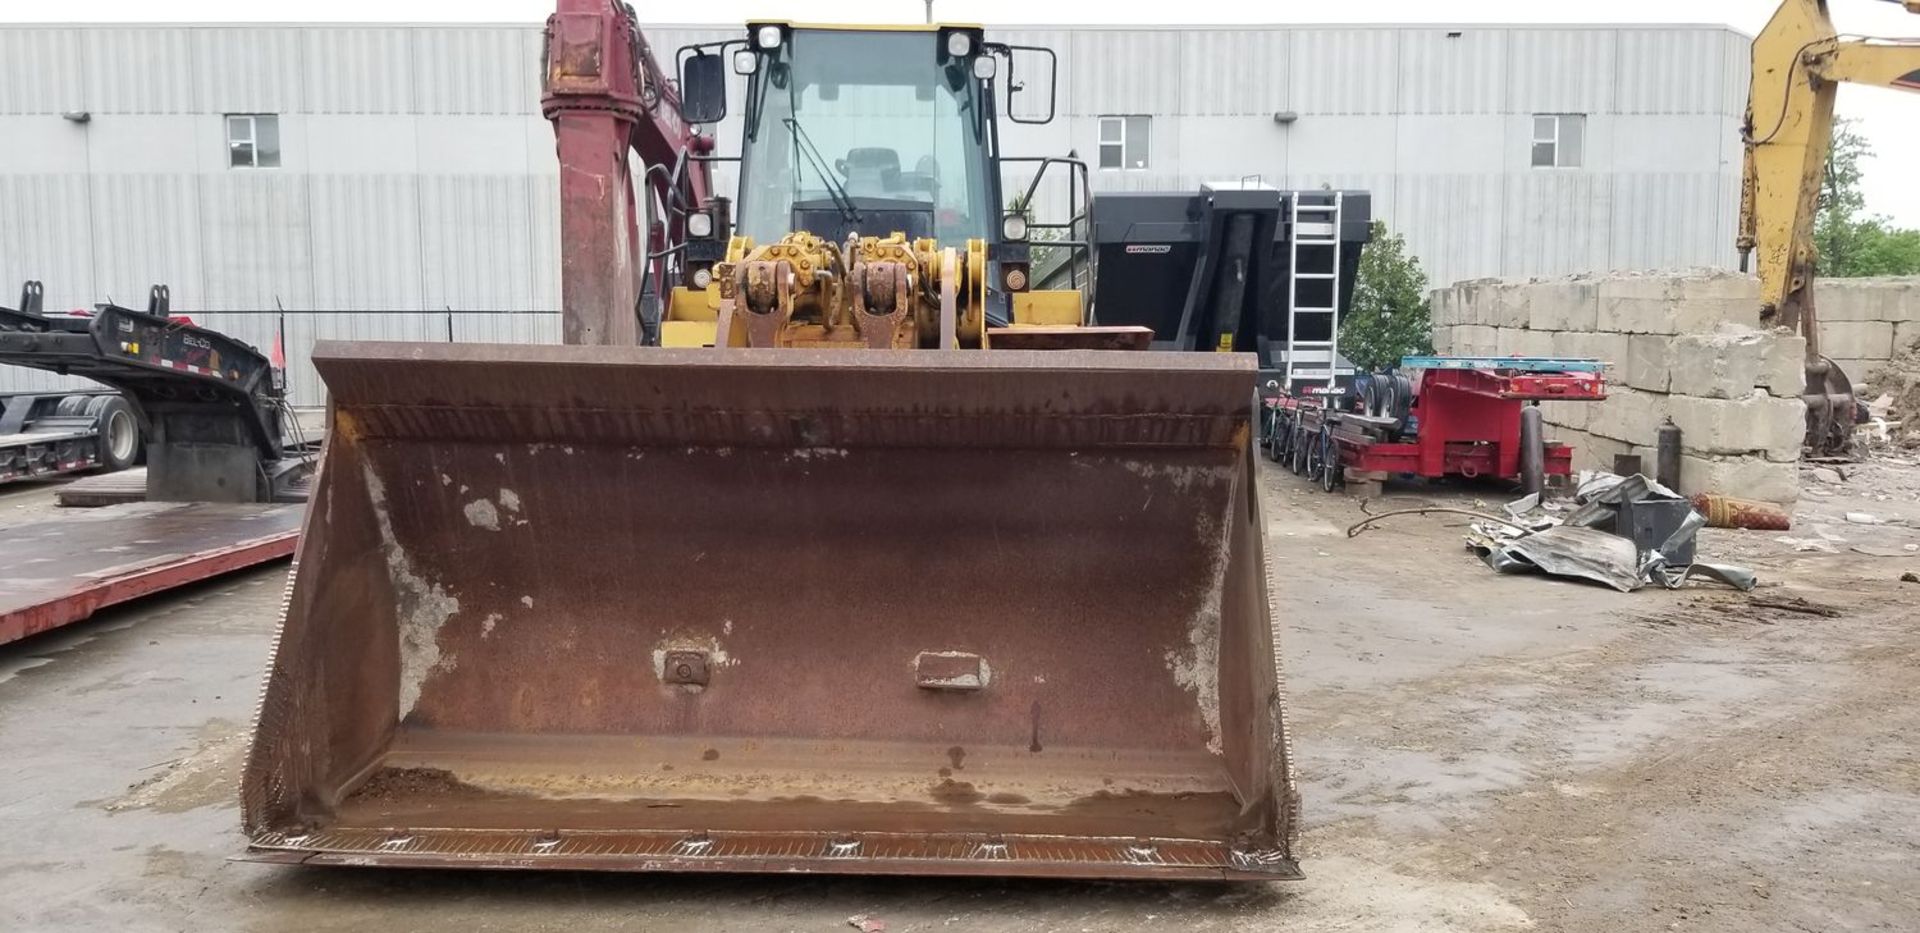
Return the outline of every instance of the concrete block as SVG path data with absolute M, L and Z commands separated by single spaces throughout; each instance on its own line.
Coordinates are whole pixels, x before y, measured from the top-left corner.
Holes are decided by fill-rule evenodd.
M 1680 493 L 1690 496 L 1704 492 L 1718 493 L 1790 506 L 1799 498 L 1799 468 L 1796 462 L 1771 462 L 1762 458 L 1746 457 L 1721 458 L 1683 454 L 1681 464 Z
M 1771 394 L 1781 397 L 1797 397 L 1803 392 L 1805 381 L 1805 338 L 1779 330 L 1771 333 L 1772 340 L 1763 348 L 1760 382 Z
M 1668 396 L 1615 386 L 1605 401 L 1591 404 L 1596 407 L 1586 429 L 1590 433 L 1628 445 L 1637 444 L 1651 444 L 1655 442 L 1657 429 L 1667 416 Z
M 1657 447 L 1652 445 L 1634 445 L 1629 453 L 1639 457 L 1641 462 L 1641 473 L 1651 479 L 1657 479 L 1658 459 Z
M 1565 334 L 1553 334 L 1553 356 L 1558 357 L 1575 357 L 1579 359 L 1595 359 L 1612 367 L 1606 377 L 1619 383 L 1620 367 L 1626 364 L 1626 334 L 1579 334 L 1575 332 L 1565 332 Z
M 1820 353 L 1831 358 L 1882 360 L 1892 356 L 1894 325 L 1886 321 L 1833 321 L 1821 320 L 1820 325 Z
M 1888 313 L 1887 320 L 1897 323 L 1920 323 L 1920 276 L 1909 276 L 1886 280 L 1890 283 L 1890 289 L 1885 308 Z
M 1527 330 L 1515 327 L 1500 327 L 1495 330 L 1495 355 L 1533 357 L 1553 355 L 1554 347 L 1554 335 L 1547 332 Z
M 1437 341 L 1440 330 L 1453 327 L 1452 310 L 1453 290 L 1443 288 L 1430 290 L 1426 296 L 1429 310 L 1429 326 Z
M 1498 284 L 1496 280 L 1475 280 L 1454 285 L 1455 299 L 1453 313 L 1456 324 L 1487 325 L 1492 318 L 1486 307 L 1491 300 L 1489 290 L 1493 286 Z
M 1908 320 L 1909 295 L 1914 294 L 1913 300 L 1920 300 L 1920 293 L 1914 293 L 1915 279 L 1878 277 L 1874 278 L 1835 278 L 1817 279 L 1814 286 L 1814 305 L 1820 322 L 1855 322 Z
M 1920 344 L 1920 321 L 1901 321 L 1894 324 L 1893 345 L 1893 355 L 1898 356 L 1906 350 Z
M 1672 338 L 1661 335 L 1636 334 L 1627 336 L 1627 349 L 1624 365 L 1617 368 L 1615 379 L 1635 389 L 1664 393 L 1669 390 L 1670 370 L 1668 349 Z
M 1462 324 L 1455 328 L 1454 342 L 1456 355 L 1473 356 L 1491 356 L 1496 354 L 1497 330 L 1491 326 L 1472 324 Z
M 1443 355 L 1453 355 L 1454 335 L 1455 327 L 1450 325 L 1431 324 L 1430 329 L 1430 341 L 1436 354 Z
M 1713 398 L 1744 398 L 1756 387 L 1773 388 L 1776 384 L 1797 396 L 1803 379 L 1786 377 L 1781 352 L 1793 352 L 1776 346 L 1781 337 L 1770 331 L 1750 330 L 1731 325 L 1710 333 L 1677 335 L 1668 343 L 1669 391 L 1674 394 Z
M 1758 279 L 1734 273 L 1705 273 L 1679 276 L 1672 283 L 1674 333 L 1704 333 L 1714 331 L 1724 324 L 1732 324 L 1754 329 L 1760 327 Z
M 1503 282 L 1486 289 L 1488 323 L 1501 328 L 1528 328 L 1537 284 L 1522 282 Z
M 1526 326 L 1531 329 L 1546 331 L 1591 332 L 1597 329 L 1599 289 L 1595 282 L 1579 280 L 1555 280 L 1530 284 L 1518 291 L 1525 296 Z
M 1585 431 L 1590 423 L 1593 412 L 1599 403 L 1590 402 L 1546 401 L 1540 404 L 1546 422 L 1551 426 L 1573 430 Z
M 1797 459 L 1804 433 L 1805 407 L 1799 399 L 1775 397 L 1755 389 L 1749 396 L 1741 399 L 1723 399 L 1670 396 L 1666 411 L 1682 432 L 1682 450 L 1692 454 L 1721 455 L 1758 453 L 1776 461 L 1787 462 Z
M 1560 440 L 1573 446 L 1572 460 L 1574 470 L 1603 470 L 1610 471 L 1616 454 L 1630 453 L 1633 446 L 1586 432 Z
M 1621 274 L 1599 279 L 1597 286 L 1598 304 L 1596 330 L 1630 333 L 1675 334 L 1673 310 L 1673 281 L 1669 276 Z

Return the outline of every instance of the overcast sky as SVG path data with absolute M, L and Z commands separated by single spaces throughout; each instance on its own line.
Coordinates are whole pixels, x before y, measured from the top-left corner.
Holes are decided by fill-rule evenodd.
M 1777 5 L 1776 0 L 1343 0 L 1180 0 L 1176 5 L 1106 0 L 934 0 L 936 19 L 991 24 L 1165 24 L 1169 9 L 1178 9 L 1183 24 L 1632 22 L 1726 24 L 1750 34 L 1760 29 Z M 63 4 L 34 0 L 0 0 L 0 22 L 304 22 L 333 21 L 428 22 L 539 22 L 553 9 L 553 0 L 145 0 L 96 0 Z M 1842 115 L 1856 118 L 1876 151 L 1865 170 L 1868 209 L 1891 216 L 1904 226 L 1920 227 L 1920 182 L 1910 168 L 1920 165 L 1920 95 L 1881 89 L 1842 87 L 1838 106 Z M 731 24 L 757 18 L 855 22 L 921 22 L 925 0 L 705 0 L 675 3 L 633 0 L 643 22 Z M 1920 18 L 1885 0 L 1830 0 L 1834 19 L 1841 32 L 1884 37 L 1920 36 Z

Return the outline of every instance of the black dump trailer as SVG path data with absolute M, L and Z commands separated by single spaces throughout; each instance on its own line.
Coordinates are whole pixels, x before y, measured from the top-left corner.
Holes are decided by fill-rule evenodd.
M 1350 306 L 1361 250 L 1370 239 L 1371 201 L 1368 192 L 1320 190 L 1289 191 L 1252 183 L 1205 184 L 1196 192 L 1103 192 L 1092 198 L 1090 238 L 1096 272 L 1090 306 L 1097 324 L 1146 326 L 1154 330 L 1153 348 L 1181 350 L 1227 350 L 1258 353 L 1264 380 L 1291 378 L 1290 392 L 1313 392 L 1351 374 L 1351 365 L 1338 355 L 1336 335 L 1341 313 Z

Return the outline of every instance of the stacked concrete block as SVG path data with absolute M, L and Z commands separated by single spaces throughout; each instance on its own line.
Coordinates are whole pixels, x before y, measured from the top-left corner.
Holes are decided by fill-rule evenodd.
M 1769 461 L 1792 464 L 1798 460 L 1807 412 L 1804 403 L 1797 397 L 1785 398 L 1770 395 L 1762 389 L 1755 389 L 1746 397 L 1737 399 L 1707 398 L 1683 395 L 1669 396 L 1665 407 L 1667 415 L 1682 432 L 1684 450 L 1702 455 L 1723 456 L 1748 455 L 1757 452 Z
M 1624 364 L 1615 367 L 1613 377 L 1617 383 L 1623 383 L 1634 389 L 1662 393 L 1668 392 L 1671 382 L 1671 356 L 1668 348 L 1673 339 L 1665 335 L 1645 334 L 1622 335 L 1626 342 Z
M 1708 332 L 1679 335 L 1666 339 L 1670 393 L 1711 398 L 1743 398 L 1757 387 L 1779 396 L 1798 396 L 1804 384 L 1805 340 L 1781 331 L 1757 331 L 1734 325 L 1723 325 Z
M 1804 428 L 1803 388 L 1806 341 L 1797 335 L 1761 326 L 1758 280 L 1716 269 L 1665 273 L 1620 273 L 1539 281 L 1474 280 L 1440 290 L 1434 297 L 1434 327 L 1454 355 L 1508 355 L 1593 358 L 1609 363 L 1609 399 L 1602 403 L 1545 403 L 1542 408 L 1552 436 L 1576 446 L 1576 466 L 1610 469 L 1616 453 L 1639 453 L 1650 470 L 1658 426 L 1670 416 L 1683 432 L 1682 492 L 1710 491 L 1786 503 L 1797 498 L 1797 458 Z M 1920 341 L 1920 277 L 1817 281 L 1814 298 L 1823 354 L 1835 360 L 1856 383 L 1863 383 L 1888 359 Z
M 1851 279 L 1818 279 L 1814 288 L 1814 303 L 1820 334 L 1820 353 L 1834 360 L 1856 384 L 1865 384 L 1882 363 L 1920 342 L 1920 277 L 1882 277 Z M 1870 394 L 1875 390 L 1869 384 L 1866 391 Z
M 1706 270 L 1676 273 L 1584 276 L 1546 281 L 1461 283 L 1435 302 L 1435 327 L 1457 354 L 1592 358 L 1608 363 L 1609 399 L 1599 403 L 1549 402 L 1541 405 L 1552 439 L 1573 445 L 1576 469 L 1613 469 L 1616 454 L 1639 454 L 1646 470 L 1653 469 L 1658 431 L 1670 417 L 1683 432 L 1682 492 L 1710 491 L 1790 503 L 1797 497 L 1797 457 L 1805 419 L 1800 394 L 1805 341 L 1789 334 L 1759 328 L 1757 281 L 1740 275 Z

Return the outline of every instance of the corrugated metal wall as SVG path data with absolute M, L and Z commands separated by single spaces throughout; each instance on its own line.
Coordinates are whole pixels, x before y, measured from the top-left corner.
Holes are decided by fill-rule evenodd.
M 557 172 L 549 129 L 538 113 L 541 36 L 538 26 L 337 26 L 0 27 L 0 221 L 0 303 L 28 276 L 45 280 L 51 307 L 78 307 L 106 297 L 138 305 L 151 281 L 170 283 L 176 307 L 263 346 L 284 318 L 296 400 L 322 401 L 305 352 L 316 338 L 557 340 Z M 1027 58 L 1011 113 L 1037 117 L 1051 89 L 1059 117 L 1047 126 L 1004 124 L 1005 154 L 1096 157 L 1099 116 L 1152 115 L 1151 169 L 1092 173 L 1096 190 L 1189 189 L 1205 181 L 1254 177 L 1275 185 L 1361 187 L 1373 191 L 1375 215 L 1403 234 L 1436 283 L 1489 275 L 1551 275 L 1583 269 L 1730 264 L 1747 41 L 1729 30 L 1699 27 L 1300 27 L 1226 28 L 1039 27 L 990 32 L 996 40 L 1056 49 L 1060 62 L 1054 88 Z M 222 113 L 280 113 L 283 167 L 273 170 L 227 169 Z M 1532 113 L 1587 114 L 1587 158 L 1580 169 L 1532 170 L 1527 158 Z M 669 68 L 679 46 L 740 36 L 736 27 L 649 28 L 654 53 Z M 0 371 L 0 390 L 55 387 L 56 377 Z M 1043 216 L 1065 209 L 1063 177 L 1043 187 L 1035 201 Z M 721 153 L 738 151 L 739 108 L 714 130 Z M 1031 167 L 1008 167 L 1008 197 L 1031 177 Z M 729 193 L 734 172 L 721 164 L 716 182 Z M 72 110 L 94 115 L 84 126 L 58 117 Z

